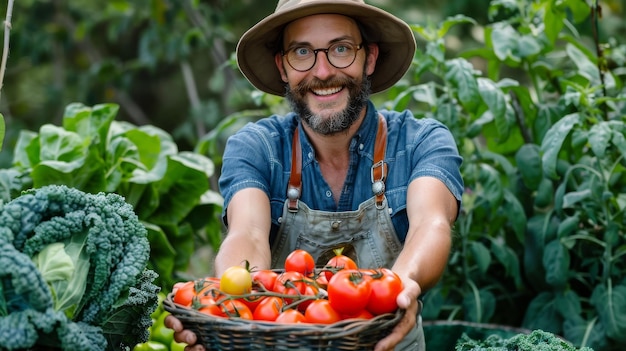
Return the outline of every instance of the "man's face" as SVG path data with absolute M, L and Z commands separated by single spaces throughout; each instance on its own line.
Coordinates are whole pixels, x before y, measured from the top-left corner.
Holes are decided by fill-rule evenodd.
M 287 92 L 286 97 L 294 110 L 315 132 L 325 135 L 331 135 L 345 131 L 362 115 L 370 93 L 370 82 L 368 77 L 373 71 L 378 48 L 374 47 L 368 58 L 364 48 L 357 50 L 354 62 L 346 68 L 338 68 L 332 65 L 323 51 L 317 52 L 314 66 L 309 70 L 302 72 L 291 67 L 285 56 L 277 55 L 276 60 L 283 79 L 287 84 Z M 356 47 L 362 43 L 361 35 L 355 21 L 345 16 L 324 14 L 306 17 L 290 23 L 285 29 L 283 47 L 285 51 L 302 48 L 306 50 L 325 49 L 336 43 L 346 43 Z

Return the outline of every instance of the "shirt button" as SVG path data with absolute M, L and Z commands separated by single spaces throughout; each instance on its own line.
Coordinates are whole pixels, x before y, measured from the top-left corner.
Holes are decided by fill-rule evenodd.
M 327 192 L 326 190 L 326 195 L 327 197 L 331 197 L 332 196 L 332 192 L 328 190 Z
M 364 144 L 360 144 L 359 147 L 360 150 L 363 150 L 364 148 Z

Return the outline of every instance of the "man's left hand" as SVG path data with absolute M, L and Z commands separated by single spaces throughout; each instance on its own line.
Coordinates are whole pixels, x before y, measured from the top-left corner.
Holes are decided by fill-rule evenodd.
M 418 298 L 421 293 L 421 288 L 416 282 L 410 279 L 403 279 L 404 288 L 398 296 L 397 299 L 398 307 L 406 310 L 404 316 L 394 328 L 391 334 L 378 342 L 375 347 L 374 351 L 389 351 L 394 350 L 395 346 L 401 342 L 404 338 L 415 326 L 419 305 Z

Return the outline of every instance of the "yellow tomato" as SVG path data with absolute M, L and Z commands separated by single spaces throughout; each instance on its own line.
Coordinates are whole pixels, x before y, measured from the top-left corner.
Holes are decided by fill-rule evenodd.
M 233 295 L 240 295 L 250 293 L 252 286 L 252 280 L 250 272 L 245 268 L 241 266 L 232 266 L 227 269 L 222 275 L 220 281 L 220 289 L 225 293 Z

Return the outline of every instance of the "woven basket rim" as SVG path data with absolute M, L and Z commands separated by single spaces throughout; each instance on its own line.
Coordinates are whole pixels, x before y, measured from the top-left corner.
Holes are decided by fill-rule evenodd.
M 320 337 L 329 339 L 342 337 L 348 334 L 354 334 L 366 330 L 384 328 L 398 323 L 405 313 L 405 309 L 399 309 L 392 313 L 388 313 L 375 316 L 370 319 L 360 319 L 356 318 L 346 319 L 330 324 L 302 323 L 291 323 L 287 324 L 268 321 L 243 319 L 234 317 L 228 318 L 216 317 L 173 302 L 173 293 L 169 293 L 163 301 L 163 305 L 165 309 L 180 320 L 186 328 L 195 324 L 205 324 L 217 326 L 221 329 L 245 329 L 252 332 L 275 331 L 283 331 L 298 335 L 313 334 L 320 334 Z

